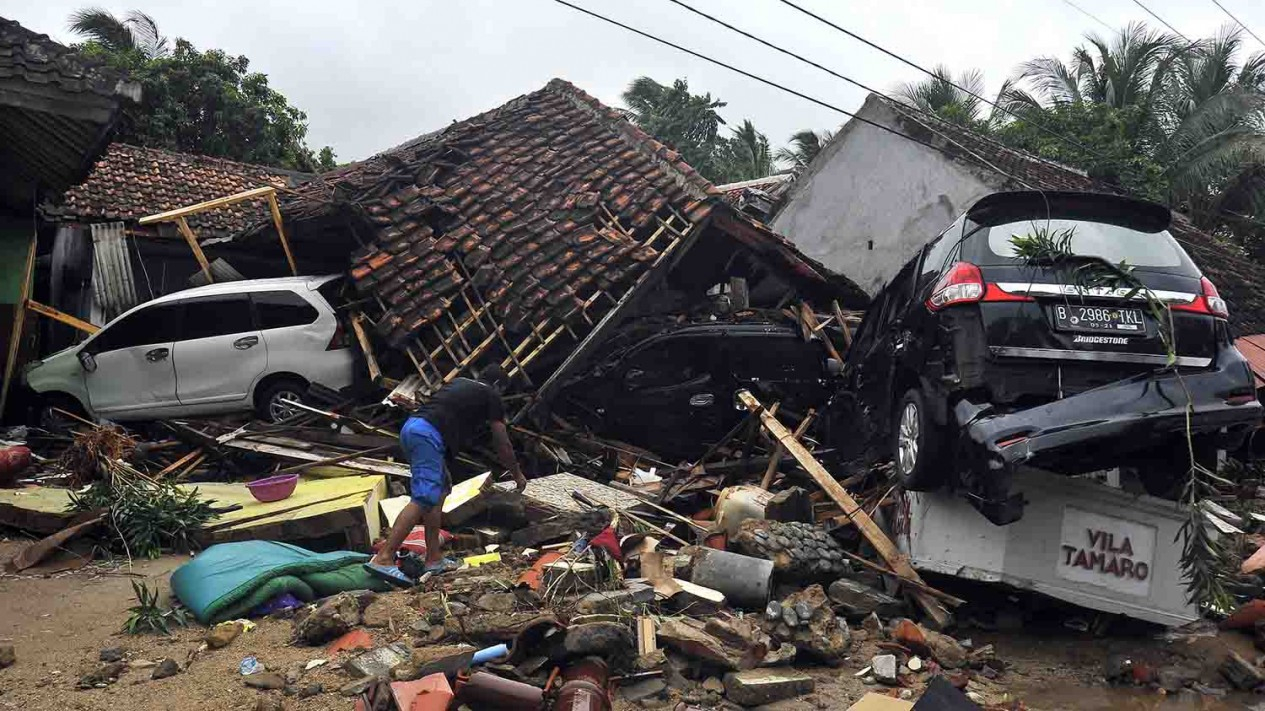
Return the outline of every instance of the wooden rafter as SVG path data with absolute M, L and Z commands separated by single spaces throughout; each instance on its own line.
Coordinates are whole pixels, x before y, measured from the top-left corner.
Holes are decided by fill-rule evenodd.
M 213 282 L 209 264 L 194 233 L 186 221 L 189 216 L 251 200 L 262 199 L 266 200 L 288 264 L 293 275 L 298 276 L 297 266 L 284 227 L 275 187 L 267 186 L 248 190 L 231 195 L 140 218 L 138 222 L 141 226 L 166 222 L 174 222 L 190 247 L 208 281 Z

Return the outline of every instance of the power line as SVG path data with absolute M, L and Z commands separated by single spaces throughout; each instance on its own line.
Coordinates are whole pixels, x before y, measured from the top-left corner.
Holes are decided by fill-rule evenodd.
M 1114 31 L 1114 28 L 1094 15 L 1070 0 L 1064 0 L 1062 1 L 1076 10 L 1092 19 L 1110 31 Z
M 1106 156 L 1074 139 L 1054 131 L 1034 119 L 1031 115 L 1020 116 L 1005 107 L 954 82 L 949 77 L 939 75 L 843 27 L 788 0 L 779 0 L 784 4 L 845 34 L 852 38 L 937 80 L 942 81 L 970 96 L 989 105 L 1013 118 L 1027 121 L 1048 135 L 1058 138 L 1066 143 L 1073 145 L 1101 159 L 1106 159 Z
M 1189 38 L 1174 27 L 1150 9 L 1139 0 L 1133 0 L 1133 2 L 1159 22 L 1186 41 L 1191 42 Z
M 767 47 L 798 60 L 871 93 L 878 95 L 893 102 L 897 100 L 881 91 L 837 72 L 810 59 L 774 44 L 689 5 L 681 0 L 668 0 L 687 10 Z M 938 121 L 943 121 L 942 117 L 915 106 L 899 102 L 911 110 Z M 942 134 L 939 135 L 963 150 L 967 149 Z M 990 138 L 980 136 L 982 140 L 993 142 Z
M 703 54 L 571 3 L 566 0 L 552 0 L 557 3 L 630 32 L 742 75 L 820 106 L 845 115 L 858 121 L 952 157 L 956 156 L 945 149 L 866 118 L 829 103 Z M 1041 190 L 1021 179 L 1002 170 L 991 163 L 940 133 L 935 132 L 943 138 L 952 143 L 989 169 L 1032 190 Z
M 1220 9 L 1245 31 L 1246 31 L 1261 44 L 1265 46 L 1265 41 L 1264 41 L 1227 9 L 1217 0 L 1212 0 Z

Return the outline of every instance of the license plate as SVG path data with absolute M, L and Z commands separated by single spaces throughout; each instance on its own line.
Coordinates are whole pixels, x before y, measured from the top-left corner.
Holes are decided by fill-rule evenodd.
M 1058 304 L 1053 307 L 1056 329 L 1065 331 L 1104 332 L 1145 335 L 1146 329 L 1143 312 L 1141 308 L 1112 307 Z

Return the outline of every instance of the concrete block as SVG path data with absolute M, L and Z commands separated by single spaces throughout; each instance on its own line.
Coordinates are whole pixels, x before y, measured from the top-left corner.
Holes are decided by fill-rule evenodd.
M 789 670 L 754 669 L 726 674 L 724 681 L 727 700 L 745 706 L 758 706 L 811 693 L 815 687 L 814 679 L 809 675 Z

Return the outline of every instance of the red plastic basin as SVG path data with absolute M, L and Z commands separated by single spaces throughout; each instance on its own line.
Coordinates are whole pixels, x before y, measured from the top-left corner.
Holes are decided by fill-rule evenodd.
M 263 502 L 272 502 L 282 500 L 290 496 L 296 488 L 299 478 L 299 474 L 290 474 L 270 477 L 247 483 L 246 485 L 256 500 Z

